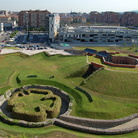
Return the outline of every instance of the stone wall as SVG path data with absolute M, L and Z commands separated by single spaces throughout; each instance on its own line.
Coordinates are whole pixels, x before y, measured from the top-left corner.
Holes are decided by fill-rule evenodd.
M 2 95 L 0 97 L 0 105 L 5 101 L 5 97 L 6 96 Z
M 89 102 L 92 102 L 93 100 L 91 95 L 87 92 L 81 88 L 79 87 L 75 87 L 75 89 L 76 89 L 84 94 L 85 94 L 85 95 L 88 99 Z
M 64 51 L 72 54 L 79 55 L 83 55 L 83 51 L 79 50 L 71 49 L 65 49 Z
M 126 128 L 114 129 L 110 129 L 110 128 L 120 125 L 138 117 L 138 114 L 135 114 L 124 118 L 112 120 L 105 120 L 91 119 L 75 117 L 69 116 L 65 116 L 63 115 L 59 117 L 60 118 L 55 120 L 55 124 L 66 128 L 75 130 L 83 132 L 91 133 L 96 134 L 100 134 L 104 135 L 105 133 L 106 135 L 121 134 L 130 133 L 135 131 L 138 130 L 138 125 Z
M 124 118 L 112 120 L 106 120 L 94 119 L 82 118 L 70 116 L 67 116 L 63 115 L 59 116 L 59 120 L 60 119 L 67 122 L 76 124 L 89 127 L 101 128 L 105 128 L 114 127 L 122 124 L 132 120 L 133 119 L 138 118 L 138 114 L 134 114 L 132 115 Z
M 92 127 L 88 127 L 80 125 L 77 125 L 72 123 L 68 123 L 68 122 L 57 119 L 56 119 L 54 123 L 57 125 L 61 126 L 62 127 L 70 129 L 75 130 L 82 132 L 83 132 L 101 135 L 115 135 L 129 133 L 133 132 L 137 130 L 138 130 L 138 126 L 128 128 L 116 129 L 111 130 L 113 129 L 101 129 Z

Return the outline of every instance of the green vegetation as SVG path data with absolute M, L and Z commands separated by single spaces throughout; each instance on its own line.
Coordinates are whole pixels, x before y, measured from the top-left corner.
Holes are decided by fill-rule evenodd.
M 10 36 L 10 38 L 13 38 L 18 32 L 18 30 L 14 31 Z
M 58 116 L 60 112 L 61 103 L 61 99 L 57 95 L 53 95 L 53 93 L 52 92 L 48 90 L 34 89 L 31 89 L 27 90 L 21 90 L 13 94 L 11 98 L 8 101 L 8 105 L 7 107 L 9 111 L 12 111 L 12 117 L 16 119 L 19 119 L 29 121 L 33 121 L 38 122 L 45 121 L 47 117 L 54 118 Z
M 107 70 L 101 70 L 92 76 L 84 85 L 87 89 L 92 89 L 90 90 L 96 91 L 103 94 L 108 95 L 119 97 L 128 98 L 138 99 L 137 88 L 138 90 L 138 73 L 126 72 L 120 72 L 114 71 L 114 72 Z
M 20 50 L 20 48 L 16 47 L 4 47 L 4 49 L 9 49 Z
M 59 55 L 53 56 L 49 56 L 44 53 L 42 53 L 32 56 L 25 56 L 19 53 L 13 53 L 15 54 L 3 55 L 0 57 L 1 63 L 0 67 L 3 71 L 3 78 L 6 78 L 7 72 L 9 73 L 9 81 L 7 84 L 7 80 L 0 81 L 1 82 L 1 86 L 4 85 L 4 86 L 0 88 L 2 94 L 4 93 L 6 88 L 12 88 L 30 84 L 36 84 L 51 85 L 62 89 L 66 92 L 73 97 L 74 106 L 72 108 L 72 115 L 91 118 L 110 119 L 124 117 L 131 114 L 136 113 L 137 107 L 136 103 L 137 99 L 137 93 L 138 88 L 136 84 L 137 84 L 138 73 L 133 73 L 129 72 L 129 73 L 113 71 L 103 70 L 99 72 L 90 78 L 87 83 L 81 86 L 84 89 L 89 89 L 85 90 L 92 94 L 93 102 L 89 102 L 89 101 L 86 95 L 74 89 L 75 87 L 80 85 L 84 78 L 82 78 L 83 72 L 85 72 L 87 66 L 86 61 L 86 56 L 63 56 Z M 109 98 L 103 99 L 97 95 L 94 95 L 95 93 L 108 95 L 114 97 L 114 101 Z M 124 97 L 121 98 L 127 98 L 130 100 L 119 100 L 120 95 Z M 123 107 L 126 109 L 126 113 L 119 108 Z M 31 75 L 37 75 L 37 77 L 27 77 Z M 82 72 L 82 75 L 78 76 L 78 72 Z M 50 76 L 56 76 L 51 79 Z M 10 73 L 8 71 L 10 67 Z M 13 71 L 14 73 L 10 76 Z M 132 69 L 128 69 L 131 71 Z M 100 81 L 104 79 L 104 81 Z M 118 100 L 118 102 L 115 101 Z M 109 82 L 114 82 L 112 83 Z
M 59 88 L 67 92 L 72 98 L 73 105 L 71 115 L 75 116 L 91 118 L 104 119 L 112 119 L 124 117 L 138 112 L 138 94 L 137 92 L 138 90 L 137 83 L 138 85 L 138 69 L 125 68 L 111 67 L 105 65 L 105 69 L 98 72 L 88 79 L 85 84 L 81 85 L 85 79 L 82 77 L 86 71 L 88 66 L 86 62 L 86 56 L 63 56 L 61 55 L 49 56 L 45 53 L 41 53 L 30 57 L 26 55 L 18 53 L 13 53 L 15 54 L 0 55 L 0 90 L 0 94 L 4 94 L 6 89 L 12 88 L 16 88 L 25 85 L 34 84 L 51 85 Z M 61 132 L 61 134 L 74 133 L 71 135 L 79 137 L 84 137 L 84 133 L 78 133 L 58 127 L 54 126 L 41 128 L 42 129 L 29 129 L 21 127 L 15 126 L 11 126 L 6 124 L 0 123 L 1 130 L 9 130 L 13 132 L 25 133 L 29 135 L 28 133 L 33 134 L 31 135 L 50 133 L 56 130 Z M 89 102 L 89 101 L 85 94 L 74 89 L 77 85 L 86 91 L 92 96 L 93 102 Z M 88 57 L 89 61 L 93 61 L 102 64 L 100 60 L 94 57 Z M 119 50 L 125 51 L 137 53 L 134 52 L 135 48 L 129 50 L 129 47 L 124 47 Z M 32 75 L 37 75 L 37 77 L 27 77 Z M 125 136 L 128 137 L 132 135 L 130 134 Z M 138 132 L 135 132 L 136 137 Z M 100 46 L 96 50 L 100 49 Z M 51 78 L 52 75 L 55 78 Z M 87 135 L 90 137 L 93 135 Z M 116 47 L 116 51 L 118 51 Z
M 122 53 L 118 55 L 121 55 L 128 56 L 128 54 L 131 54 L 138 55 L 138 52 L 135 52 L 138 48 L 134 43 L 132 46 L 126 46 L 128 47 L 124 46 L 118 47 L 120 46 L 113 47 L 107 46 L 109 47 L 98 47 L 94 46 L 89 48 L 93 49 L 94 49 L 98 51 L 105 51 L 105 50 L 109 52 L 115 52 L 113 51 L 120 52 Z M 86 48 L 87 48 L 89 47 L 74 47 L 74 49 L 83 50 Z

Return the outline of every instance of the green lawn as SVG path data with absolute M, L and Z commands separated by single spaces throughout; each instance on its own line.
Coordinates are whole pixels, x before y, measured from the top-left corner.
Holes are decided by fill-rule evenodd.
M 85 87 L 92 90 L 102 94 L 114 96 L 118 97 L 129 98 L 138 99 L 138 73 L 126 72 L 122 72 L 112 71 L 104 69 L 98 72 L 91 77 L 84 86 Z
M 21 102 L 25 103 L 25 106 L 21 109 L 25 111 L 25 110 L 33 112 L 36 112 L 36 109 L 35 108 L 42 104 L 43 105 L 49 109 L 51 106 L 53 102 L 53 100 L 51 99 L 43 101 L 40 99 L 44 98 L 44 95 L 42 94 L 31 93 L 28 95 L 18 97 L 15 103 L 16 104 L 21 103 Z
M 83 50 L 86 48 L 89 48 L 94 49 L 98 51 L 105 51 L 105 50 L 109 52 L 115 52 L 113 51 L 120 52 L 124 55 L 127 56 L 129 54 L 131 54 L 138 55 L 138 52 L 134 52 L 138 49 L 138 45 L 137 47 L 133 47 L 133 48 L 130 46 L 126 47 L 124 46 L 118 47 L 120 46 L 113 47 L 115 46 L 111 47 L 110 46 L 104 47 L 93 46 L 91 47 L 74 47 L 74 49 Z
M 49 56 L 44 53 L 41 53 L 33 56 L 29 56 L 18 53 L 13 53 L 15 54 L 0 55 L 0 63 L 1 61 L 0 68 L 0 94 L 4 94 L 6 89 L 12 88 L 16 88 L 28 84 L 42 84 L 46 85 L 46 84 L 55 86 L 62 89 L 72 96 L 74 105 L 73 103 L 72 111 L 71 115 L 90 118 L 107 119 L 112 119 L 124 117 L 134 113 L 137 113 L 138 109 L 138 92 L 137 94 L 138 88 L 138 70 L 129 68 L 119 68 L 106 66 L 106 69 L 100 71 L 93 75 L 90 79 L 86 81 L 86 84 L 79 86 L 84 89 L 91 94 L 92 98 L 93 98 L 93 102 L 89 102 L 89 101 L 85 94 L 78 91 L 74 89 L 77 85 L 78 87 L 84 79 L 78 73 L 83 73 L 84 69 L 87 65 L 85 56 L 60 56 L 62 55 Z M 0 123 L 0 128 L 5 130 L 6 126 L 10 130 L 14 132 L 16 127 L 11 127 L 8 125 Z M 23 129 L 25 133 L 29 133 L 29 130 L 27 128 L 17 127 L 17 132 L 21 132 L 21 129 Z M 89 61 L 93 61 L 101 64 L 100 60 L 94 57 L 89 57 Z M 35 133 L 37 133 L 42 130 L 41 134 L 48 132 L 45 129 L 41 128 Z M 55 126 L 53 131 L 58 130 L 62 133 L 63 129 L 59 129 Z M 37 77 L 27 78 L 31 75 L 37 75 Z M 30 134 L 33 133 L 34 129 L 30 129 Z M 74 131 L 75 136 L 81 137 L 81 134 L 77 135 Z M 48 127 L 51 133 L 53 132 L 51 127 Z M 37 97 L 30 99 L 35 103 L 34 99 Z M 49 77 L 54 76 L 54 79 Z M 84 136 L 82 133 L 82 137 Z M 70 133 L 70 131 L 67 132 Z

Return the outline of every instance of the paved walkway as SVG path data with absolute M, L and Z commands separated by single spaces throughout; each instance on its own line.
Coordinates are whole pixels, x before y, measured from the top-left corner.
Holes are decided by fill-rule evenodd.
M 109 128 L 112 129 L 119 129 L 128 128 L 136 126 L 138 126 L 138 118 L 136 118 L 128 122 L 121 125 L 119 125 L 115 127 Z
M 48 47 L 47 49 L 39 50 L 31 50 L 21 49 L 17 50 L 13 49 L 7 49 L 5 48 L 1 50 L 0 55 L 2 54 L 6 54 L 20 52 L 28 55 L 32 55 L 43 52 L 47 52 L 51 55 L 59 54 L 64 55 L 72 55 L 70 53 L 63 51 L 65 50 L 61 50 L 53 49 Z

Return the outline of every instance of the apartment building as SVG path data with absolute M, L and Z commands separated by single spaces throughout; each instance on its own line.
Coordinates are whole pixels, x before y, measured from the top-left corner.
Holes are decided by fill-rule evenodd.
M 114 24 L 124 26 L 138 26 L 138 13 L 134 12 L 126 12 L 122 13 L 112 12 L 102 12 L 100 13 L 96 11 L 92 11 L 91 13 L 90 11 L 89 17 L 91 22 L 93 23 Z
M 121 18 L 121 25 L 126 26 L 138 26 L 138 13 L 132 12 L 124 12 Z
M 73 22 L 73 18 L 71 17 L 64 16 L 60 16 L 60 26 L 62 27 L 66 25 L 66 24 L 69 25 Z
M 3 32 L 4 30 L 4 28 L 3 23 L 0 23 L 0 32 Z
M 55 41 L 59 31 L 60 25 L 60 18 L 59 14 L 53 14 L 49 15 L 49 38 L 51 42 L 54 42 Z
M 102 12 L 100 13 L 96 11 L 92 11 L 94 12 L 90 12 L 90 16 L 89 16 L 92 23 L 100 23 L 115 24 L 119 24 L 120 22 L 119 18 L 120 20 L 120 14 L 115 12 Z
M 0 23 L 3 23 L 4 30 L 8 30 L 13 28 L 17 26 L 16 22 L 18 18 L 17 16 L 11 15 L 6 15 L 8 16 L 3 15 L 1 16 L 0 17 Z
M 59 40 L 63 42 L 81 43 L 85 43 L 102 44 L 127 44 L 138 43 L 138 31 L 134 30 L 131 30 L 124 27 L 112 26 L 85 26 L 71 27 L 67 26 L 62 28 L 61 28 L 59 32 Z
M 50 12 L 46 10 L 45 11 L 41 11 L 37 10 L 33 11 L 29 10 L 31 11 L 23 11 L 19 12 L 18 16 L 19 20 L 19 26 L 22 27 L 37 28 L 47 28 L 48 31 L 49 18 Z
M 83 23 L 83 24 L 87 22 L 87 19 L 84 17 L 78 16 L 80 17 L 69 17 L 63 16 L 65 17 L 61 17 L 60 20 L 61 26 L 65 26 L 66 24 L 69 25 L 73 23 Z

